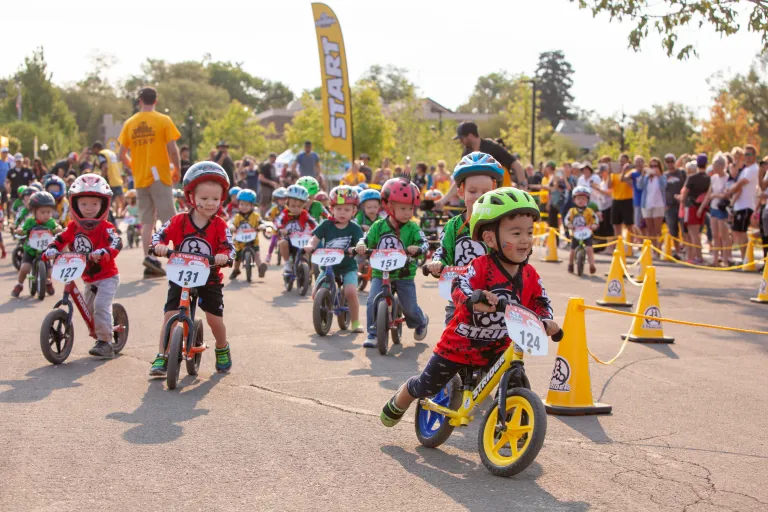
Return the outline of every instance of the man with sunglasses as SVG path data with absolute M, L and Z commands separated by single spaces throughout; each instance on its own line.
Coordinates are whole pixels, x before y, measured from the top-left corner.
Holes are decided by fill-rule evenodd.
M 758 176 L 757 151 L 754 145 L 747 145 L 744 152 L 745 166 L 739 173 L 737 183 L 727 191 L 728 198 L 739 194 L 733 203 L 734 218 L 732 229 L 733 240 L 735 244 L 744 246 L 748 240 L 747 232 L 750 224 L 750 218 L 755 210 L 758 191 Z M 742 258 L 746 252 L 746 247 L 741 247 Z
M 680 194 L 687 177 L 685 171 L 677 168 L 675 154 L 666 154 L 664 159 L 666 168 L 665 174 L 666 178 L 665 199 L 666 209 L 665 216 L 665 220 L 671 236 L 676 239 L 680 238 L 680 220 L 679 216 Z M 681 247 L 679 242 L 676 240 L 674 242 L 676 254 L 680 254 Z

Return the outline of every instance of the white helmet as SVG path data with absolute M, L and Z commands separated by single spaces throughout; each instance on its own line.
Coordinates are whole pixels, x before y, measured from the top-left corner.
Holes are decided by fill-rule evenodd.
M 70 200 L 70 209 L 72 213 L 73 220 L 85 230 L 90 230 L 94 228 L 107 217 L 111 200 L 113 193 L 106 180 L 102 177 L 95 174 L 84 174 L 77 178 L 69 188 L 68 193 Z M 83 217 L 78 207 L 77 198 L 86 196 L 91 197 L 96 197 L 102 199 L 102 205 L 96 217 L 87 219 Z
M 306 188 L 300 185 L 295 184 L 287 187 L 286 197 L 290 199 L 296 199 L 305 202 L 309 199 L 309 194 Z

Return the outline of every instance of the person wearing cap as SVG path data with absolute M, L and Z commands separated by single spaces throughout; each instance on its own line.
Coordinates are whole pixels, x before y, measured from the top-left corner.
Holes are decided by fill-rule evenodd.
M 229 154 L 229 145 L 225 140 L 220 140 L 217 144 L 217 152 L 212 159 L 224 169 L 228 176 L 231 184 L 235 184 L 234 174 L 235 166 L 234 162 Z
M 298 166 L 299 173 L 299 177 L 303 177 L 308 176 L 316 178 L 321 185 L 321 189 L 325 189 L 324 179 L 322 175 L 319 156 L 312 149 L 312 141 L 305 141 L 304 146 L 304 151 L 297 155 L 291 165 L 291 170 L 295 172 Z
M 122 167 L 116 154 L 109 149 L 105 148 L 103 142 L 98 140 L 93 142 L 91 149 L 92 153 L 96 155 L 98 169 L 102 177 L 106 179 L 113 193 L 113 198 L 111 203 L 116 216 L 122 212 L 125 206 L 124 189 L 123 191 L 124 184 L 122 176 Z
M 23 166 L 23 156 L 20 152 L 15 155 L 15 166 L 9 170 L 6 176 L 6 180 L 10 187 L 10 198 L 13 200 L 18 199 L 18 188 L 23 185 L 28 185 L 35 180 L 34 172 L 30 169 Z
M 676 157 L 673 153 L 669 153 L 664 156 L 665 174 L 667 178 L 665 192 L 665 202 L 666 206 L 665 219 L 669 232 L 674 241 L 675 253 L 679 254 L 681 250 L 681 245 L 678 240 L 680 232 L 680 219 L 679 215 L 680 197 L 680 193 L 687 177 L 683 169 L 678 168 Z
M 373 175 L 373 171 L 369 165 L 370 161 L 370 157 L 367 153 L 362 153 L 359 158 L 360 162 L 361 162 L 359 171 L 364 174 L 366 179 L 366 183 L 370 183 Z
M 145 277 L 166 275 L 158 259 L 149 256 L 149 248 L 156 219 L 160 219 L 164 223 L 168 222 L 176 213 L 172 189 L 172 175 L 171 166 L 176 169 L 181 169 L 179 151 L 176 142 L 181 134 L 169 116 L 156 112 L 157 94 L 154 88 L 146 87 L 140 91 L 138 99 L 139 111 L 127 120 L 123 126 L 118 141 L 120 145 L 119 159 L 128 170 L 132 172 L 138 203 L 142 232 L 141 236 L 144 255 Z
M 704 213 L 699 214 L 700 209 L 707 192 L 710 188 L 711 180 L 707 174 L 708 156 L 703 153 L 696 157 L 697 172 L 689 175 L 681 191 L 681 203 L 682 219 L 688 231 L 687 236 L 688 242 L 693 245 L 688 248 L 688 263 L 703 264 L 701 246 L 700 228 L 704 223 Z
M 759 168 L 757 162 L 757 150 L 755 146 L 749 144 L 744 147 L 744 167 L 739 172 L 736 184 L 727 191 L 725 196 L 731 198 L 733 207 L 733 217 L 732 231 L 734 243 L 741 246 L 742 258 L 746 253 L 746 245 L 748 241 L 747 233 L 752 215 L 757 207 L 757 201 L 759 178 Z
M 67 157 L 67 158 L 58 162 L 50 169 L 50 173 L 58 176 L 64 178 L 69 175 L 79 176 L 79 170 L 77 166 L 78 160 L 78 154 L 75 152 L 70 152 Z

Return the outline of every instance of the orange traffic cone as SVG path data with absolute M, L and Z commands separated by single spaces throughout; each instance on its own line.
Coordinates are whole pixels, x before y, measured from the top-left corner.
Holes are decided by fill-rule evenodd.
M 626 301 L 623 274 L 620 262 L 620 254 L 618 250 L 614 250 L 609 273 L 608 274 L 603 300 L 597 300 L 596 303 L 601 306 L 628 307 L 632 307 L 632 303 Z
M 674 343 L 674 338 L 665 337 L 663 334 L 662 326 L 660 321 L 634 317 L 628 335 L 622 335 L 622 339 L 628 338 L 630 341 L 644 343 Z M 661 318 L 661 311 L 659 305 L 658 292 L 656 282 L 656 270 L 654 266 L 651 266 L 646 269 L 646 278 L 643 284 L 635 313 L 651 317 Z
M 749 299 L 753 302 L 763 304 L 768 304 L 768 261 L 765 261 L 761 283 L 759 288 L 758 297 Z
M 745 257 L 743 263 L 745 266 L 741 268 L 743 272 L 753 272 L 757 271 L 754 259 L 754 242 L 752 238 L 753 237 L 749 237 L 747 247 L 745 253 Z
M 636 281 L 643 283 L 645 277 L 647 268 L 653 265 L 652 256 L 652 245 L 651 240 L 647 239 L 643 241 L 643 245 L 639 259 L 639 269 Z
M 557 246 L 557 237 L 554 228 L 550 228 L 548 233 L 547 240 L 547 252 L 545 257 L 540 261 L 546 262 L 550 262 L 559 263 L 560 261 L 558 257 Z
M 567 308 L 563 327 L 564 337 L 559 346 L 546 399 L 544 402 L 547 413 L 558 415 L 579 415 L 606 414 L 611 412 L 612 406 L 600 403 L 595 403 L 591 394 L 591 382 L 589 370 L 586 337 L 586 328 L 583 298 L 570 298 Z

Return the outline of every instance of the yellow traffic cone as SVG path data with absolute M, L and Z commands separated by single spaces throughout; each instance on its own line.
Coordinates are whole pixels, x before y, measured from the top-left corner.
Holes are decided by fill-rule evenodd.
M 623 275 L 623 271 L 620 264 L 620 254 L 618 250 L 614 250 L 609 273 L 608 274 L 603 300 L 597 300 L 596 303 L 601 306 L 628 307 L 632 307 L 632 303 L 626 301 Z
M 664 235 L 663 252 L 663 259 L 666 261 L 672 261 L 672 252 L 673 242 L 671 234 L 667 231 Z M 665 224 L 662 226 L 666 226 Z
M 626 240 L 630 242 L 630 243 L 625 243 L 623 244 L 624 250 L 624 256 L 630 256 L 630 258 L 633 254 L 633 247 L 629 244 L 631 243 L 632 239 L 631 232 L 627 232 L 627 235 Z M 625 262 L 626 264 L 626 259 Z
M 666 223 L 663 223 L 662 225 L 661 236 L 663 237 L 670 232 L 669 231 L 669 230 Z
M 663 333 L 662 325 L 660 321 L 634 317 L 628 335 L 622 335 L 622 339 L 628 338 L 630 341 L 644 343 L 674 343 L 674 338 L 665 337 Z M 652 317 L 661 318 L 661 311 L 659 305 L 658 292 L 656 282 L 656 270 L 654 266 L 651 266 L 646 269 L 646 278 L 643 284 L 635 313 Z
M 652 253 L 651 245 L 652 245 L 650 240 L 647 239 L 643 241 L 643 245 L 639 259 L 639 269 L 636 281 L 643 283 L 646 274 L 647 268 L 653 265 L 651 251 Z
M 567 308 L 563 327 L 564 337 L 559 345 L 547 396 L 544 402 L 547 413 L 558 415 L 573 415 L 606 414 L 611 412 L 612 406 L 594 402 L 591 393 L 591 383 L 588 360 L 584 306 L 584 298 L 570 298 Z
M 623 235 L 619 235 L 617 238 L 616 250 L 620 251 L 619 252 L 620 257 L 623 263 L 626 265 L 626 247 L 624 243 L 624 240 Z
M 765 261 L 761 283 L 759 288 L 758 297 L 749 299 L 753 302 L 763 304 L 768 304 L 768 261 Z
M 744 259 L 743 263 L 746 265 L 742 269 L 742 271 L 747 272 L 753 272 L 757 271 L 754 259 L 754 242 L 752 238 L 753 237 L 749 237 Z
M 548 233 L 547 242 L 547 253 L 545 257 L 540 261 L 546 262 L 550 262 L 559 263 L 560 261 L 558 257 L 557 246 L 557 239 L 556 234 L 554 228 L 550 228 Z

